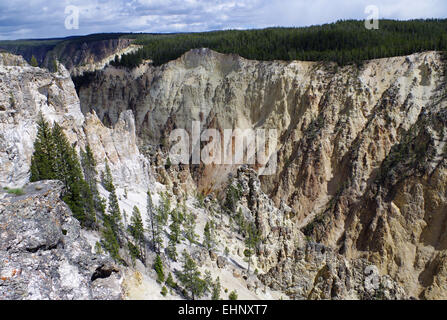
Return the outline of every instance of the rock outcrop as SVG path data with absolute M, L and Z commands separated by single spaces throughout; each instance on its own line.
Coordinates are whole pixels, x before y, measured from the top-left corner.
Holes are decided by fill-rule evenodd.
M 37 131 L 37 120 L 40 112 L 49 122 L 57 122 L 64 130 L 70 142 L 76 145 L 77 149 L 84 148 L 89 142 L 94 153 L 102 160 L 98 168 L 103 171 L 105 163 L 104 159 L 108 159 L 117 183 L 121 185 L 126 184 L 146 188 L 149 182 L 148 169 L 148 162 L 140 153 L 136 145 L 135 126 L 134 118 L 131 111 L 122 112 L 114 129 L 105 127 L 98 119 L 94 113 L 84 115 L 81 111 L 79 100 L 69 73 L 63 65 L 59 64 L 58 72 L 52 73 L 46 70 L 29 66 L 20 56 L 13 59 L 4 55 L 3 61 L 6 65 L 0 65 L 0 187 L 20 187 L 28 181 L 33 145 Z
M 88 300 L 92 299 L 109 300 L 122 299 L 120 282 L 122 277 L 119 270 L 108 257 L 92 253 L 92 249 L 81 233 L 80 223 L 73 217 L 69 208 L 60 198 L 63 188 L 63 183 L 56 181 L 43 181 L 29 184 L 23 190 L 23 195 L 8 194 L 5 190 L 0 192 L 0 299 L 50 300 Z

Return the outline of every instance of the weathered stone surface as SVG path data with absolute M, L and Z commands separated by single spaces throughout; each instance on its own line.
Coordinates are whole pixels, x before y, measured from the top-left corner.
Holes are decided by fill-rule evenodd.
M 25 194 L 19 196 L 1 194 L 0 207 L 0 299 L 25 299 L 29 300 L 52 299 L 58 300 L 109 299 L 121 299 L 120 278 L 120 272 L 111 260 L 104 256 L 92 254 L 90 246 L 80 234 L 80 224 L 72 215 L 67 205 L 60 200 L 60 195 L 63 189 L 62 183 L 58 181 L 44 181 L 27 185 L 24 189 Z
M 284 259 L 280 262 L 266 274 L 260 276 L 261 280 L 266 284 L 277 290 L 281 290 L 294 299 L 407 299 L 404 289 L 388 276 L 381 276 L 375 266 L 365 260 L 357 260 L 349 261 L 340 255 L 335 253 L 331 249 L 317 243 L 308 243 L 305 247 L 296 249 L 291 259 Z

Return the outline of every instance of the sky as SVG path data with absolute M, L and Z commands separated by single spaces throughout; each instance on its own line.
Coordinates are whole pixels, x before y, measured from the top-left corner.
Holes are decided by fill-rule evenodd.
M 365 8 L 374 4 L 379 10 L 379 17 L 404 20 L 419 18 L 447 18 L 447 0 L 238 0 L 97 0 L 0 0 L 0 40 L 15 39 L 47 38 L 108 32 L 192 32 L 231 29 L 242 29 L 261 28 L 273 26 L 306 26 L 334 22 L 340 19 L 364 19 L 371 13 L 365 13 Z

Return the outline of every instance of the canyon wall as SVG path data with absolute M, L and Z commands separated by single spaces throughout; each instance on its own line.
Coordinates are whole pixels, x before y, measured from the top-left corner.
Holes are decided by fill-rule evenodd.
M 261 177 L 261 188 L 279 208 L 282 202 L 291 208 L 290 218 L 293 228 L 301 229 L 308 238 L 326 245 L 350 259 L 366 258 L 378 265 L 382 274 L 389 274 L 404 286 L 411 297 L 445 297 L 445 233 L 446 229 L 445 146 L 445 64 L 441 53 L 429 52 L 369 61 L 360 66 L 338 67 L 334 64 L 307 62 L 272 62 L 250 61 L 234 55 L 223 55 L 207 49 L 196 49 L 184 54 L 181 58 L 156 68 L 147 63 L 131 71 L 109 67 L 99 73 L 90 83 L 78 89 L 83 112 L 94 110 L 103 122 L 112 126 L 124 110 L 132 110 L 141 147 L 149 144 L 170 147 L 167 138 L 174 128 L 191 129 L 191 121 L 201 121 L 203 128 L 229 129 L 234 128 L 270 128 L 278 130 L 278 167 L 274 175 Z M 237 167 L 202 166 L 190 169 L 199 189 L 207 192 L 220 191 L 225 188 L 230 173 L 235 174 Z

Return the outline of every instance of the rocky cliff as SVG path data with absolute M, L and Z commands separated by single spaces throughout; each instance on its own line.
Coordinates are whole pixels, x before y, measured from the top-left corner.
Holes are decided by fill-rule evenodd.
M 23 190 L 23 194 L 17 195 L 9 194 L 5 191 L 0 191 L 0 300 L 49 300 L 89 300 L 93 299 L 106 300 L 122 299 L 121 288 L 120 284 L 122 277 L 118 268 L 111 259 L 103 255 L 93 254 L 92 249 L 83 235 L 79 222 L 73 217 L 69 208 L 60 198 L 64 185 L 58 181 L 44 181 L 27 185 Z
M 177 60 L 156 68 L 147 64 L 133 70 L 106 68 L 87 85 L 81 87 L 79 93 L 83 112 L 94 110 L 105 123 L 113 125 L 124 110 L 133 110 L 137 133 L 143 144 L 165 144 L 164 138 L 175 128 L 184 128 L 191 132 L 191 121 L 201 121 L 204 128 L 272 128 L 278 130 L 278 167 L 274 175 L 261 177 L 261 188 L 278 209 L 285 204 L 291 209 L 286 219 L 292 230 L 302 230 L 308 239 L 322 243 L 349 259 L 366 259 L 378 265 L 381 274 L 388 274 L 402 285 L 409 296 L 424 298 L 443 298 L 445 294 L 445 223 L 446 201 L 445 184 L 445 97 L 445 63 L 441 54 L 432 51 L 407 56 L 368 61 L 361 66 L 348 66 L 340 68 L 333 64 L 306 62 L 271 62 L 251 61 L 232 55 L 224 55 L 205 49 L 197 49 L 187 53 Z M 227 172 L 236 173 L 237 167 L 202 166 L 190 169 L 199 189 L 207 192 L 220 191 L 227 184 Z M 285 258 L 294 258 L 294 249 L 285 251 Z M 265 263 L 265 271 L 274 267 L 275 263 Z

